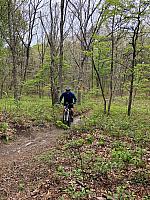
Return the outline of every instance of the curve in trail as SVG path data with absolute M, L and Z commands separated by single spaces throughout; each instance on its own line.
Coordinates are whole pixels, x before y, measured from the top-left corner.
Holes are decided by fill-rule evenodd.
M 50 171 L 48 165 L 47 166 L 43 163 L 39 164 L 36 159 L 40 154 L 48 152 L 54 149 L 58 145 L 57 141 L 67 133 L 66 130 L 60 129 L 53 126 L 48 128 L 34 128 L 31 133 L 27 132 L 23 134 L 17 135 L 15 140 L 8 144 L 0 144 L 0 199 L 25 200 L 29 199 L 33 200 L 34 191 L 33 188 L 36 189 L 40 183 L 43 178 L 49 176 Z M 78 124 L 82 121 L 80 116 L 74 118 L 73 126 Z M 25 185 L 24 191 L 20 192 L 19 189 L 22 180 Z M 46 199 L 44 198 L 40 197 L 37 199 Z M 57 189 L 51 188 L 55 191 Z
M 63 135 L 64 132 L 66 132 L 65 130 L 56 128 L 57 127 L 52 127 L 50 128 L 39 128 L 32 131 L 31 132 L 30 136 L 26 137 L 25 138 L 25 134 L 21 136 L 17 136 L 16 140 L 8 144 L 1 144 L 0 147 L 0 167 L 13 163 L 28 159 L 30 159 L 30 158 L 46 151 L 55 146 L 57 141 L 59 137 Z M 75 117 L 74 120 L 73 125 L 79 124 L 81 120 L 81 117 L 79 116 L 77 117 Z
M 64 131 L 60 129 L 57 129 L 55 128 L 51 130 L 51 129 L 46 128 L 44 129 L 40 129 L 32 132 L 31 136 L 27 138 L 28 137 L 21 136 L 17 136 L 16 140 L 15 141 L 10 143 L 11 144 L 4 144 L 0 145 L 0 166 L 13 162 L 27 158 L 28 159 L 34 155 L 34 156 L 43 152 L 47 150 L 56 144 L 57 139 L 61 136 Z

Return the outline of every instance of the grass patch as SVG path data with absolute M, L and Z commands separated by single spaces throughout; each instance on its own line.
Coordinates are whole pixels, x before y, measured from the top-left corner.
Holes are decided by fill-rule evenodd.
M 150 147 L 150 125 L 149 120 L 150 116 L 148 100 L 140 99 L 135 100 L 134 103 L 131 117 L 127 117 L 126 99 L 117 98 L 112 105 L 110 116 L 104 115 L 101 101 L 96 99 L 92 101 L 85 99 L 85 103 L 76 107 L 77 111 L 81 113 L 90 109 L 92 110 L 89 116 L 85 114 L 83 121 L 80 126 L 76 126 L 65 134 L 65 138 L 60 140 L 56 149 L 41 155 L 37 159 L 44 167 L 44 171 L 47 168 L 45 182 L 43 179 L 41 186 L 38 186 L 38 192 L 45 194 L 53 195 L 51 199 L 75 199 L 80 200 L 93 199 L 97 197 L 103 197 L 106 199 L 114 199 L 119 200 L 134 199 L 145 200 L 149 199 L 150 183 L 150 163 L 149 161 L 150 155 L 149 151 Z M 55 118 L 58 127 L 63 128 L 60 119 L 60 114 L 63 108 L 59 106 L 54 109 L 46 106 L 46 108 L 52 111 L 49 115 Z M 37 109 L 37 115 L 40 114 L 42 107 L 46 104 L 40 104 L 39 109 Z M 20 190 L 24 190 L 24 186 L 20 185 Z M 38 115 L 35 119 L 39 120 Z M 35 109 L 31 115 L 34 115 Z M 43 118 L 45 121 L 45 112 Z M 49 191 L 53 191 L 54 192 L 50 194 Z
M 15 102 L 13 98 L 3 98 L 0 103 L 0 110 L 3 115 L 7 115 L 5 116 L 6 118 L 9 116 L 14 119 L 18 120 L 20 118 L 28 119 L 34 121 L 41 123 L 48 122 L 56 122 L 57 120 L 61 120 L 62 116 L 63 106 L 61 105 L 56 104 L 55 106 L 52 106 L 51 99 L 48 97 L 39 98 L 38 96 L 28 97 L 30 96 L 24 96 L 20 101 L 16 102 Z M 76 105 L 75 108 L 75 115 L 79 115 L 88 110 L 91 109 L 92 105 L 92 102 L 91 102 L 86 99 L 81 103 L 83 104 L 79 105 Z

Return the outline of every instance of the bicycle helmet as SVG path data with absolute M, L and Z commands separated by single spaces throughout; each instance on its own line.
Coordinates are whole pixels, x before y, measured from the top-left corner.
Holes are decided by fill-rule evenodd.
M 70 91 L 71 89 L 68 85 L 66 88 L 66 91 Z

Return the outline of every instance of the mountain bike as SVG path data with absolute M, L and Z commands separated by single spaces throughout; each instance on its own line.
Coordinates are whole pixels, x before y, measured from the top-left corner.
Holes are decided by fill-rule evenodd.
M 71 109 L 69 108 L 69 104 L 66 104 L 64 108 L 63 117 L 63 123 L 70 127 L 71 123 L 72 121 L 73 123 L 73 117 L 71 113 Z

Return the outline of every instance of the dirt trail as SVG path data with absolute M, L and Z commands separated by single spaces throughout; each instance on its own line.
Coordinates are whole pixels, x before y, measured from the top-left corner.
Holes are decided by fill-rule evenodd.
M 0 200 L 31 200 L 35 199 L 40 200 L 45 200 L 50 198 L 45 198 L 44 194 L 39 194 L 34 193 L 39 186 L 45 185 L 45 182 L 41 181 L 47 181 L 47 176 L 51 180 L 52 175 L 49 167 L 42 162 L 37 162 L 36 158 L 41 154 L 51 150 L 58 145 L 57 140 L 64 136 L 64 134 L 67 134 L 67 131 L 62 129 L 57 128 L 54 126 L 50 126 L 52 127 L 34 128 L 29 132 L 20 133 L 16 136 L 15 140 L 7 144 L 0 143 Z M 85 115 L 81 116 L 75 117 L 72 126 L 82 123 L 82 117 Z M 55 184 L 53 187 L 53 181 L 51 182 L 52 186 L 51 190 L 54 196 L 57 191 L 57 187 Z M 58 199 L 52 197 L 53 200 Z
M 59 129 L 53 128 L 54 129 L 46 128 L 44 129 L 38 129 L 33 131 L 30 136 L 26 137 L 24 136 L 17 136 L 16 140 L 15 141 L 10 143 L 11 144 L 4 144 L 0 145 L 0 166 L 14 162 L 18 160 L 32 157 L 32 155 L 36 155 L 43 152 L 49 148 L 55 145 L 56 142 L 58 138 L 64 131 Z
M 34 156 L 46 151 L 50 148 L 54 146 L 55 146 L 56 143 L 58 138 L 65 132 L 63 129 L 59 129 L 55 127 L 51 127 L 47 128 L 37 128 L 31 131 L 31 134 L 26 133 L 18 135 L 14 141 L 9 144 L 0 144 L 0 167 L 5 166 L 12 163 L 15 163 L 16 161 L 29 159 Z M 81 119 L 80 117 L 75 117 L 73 124 L 74 125 L 80 123 Z

